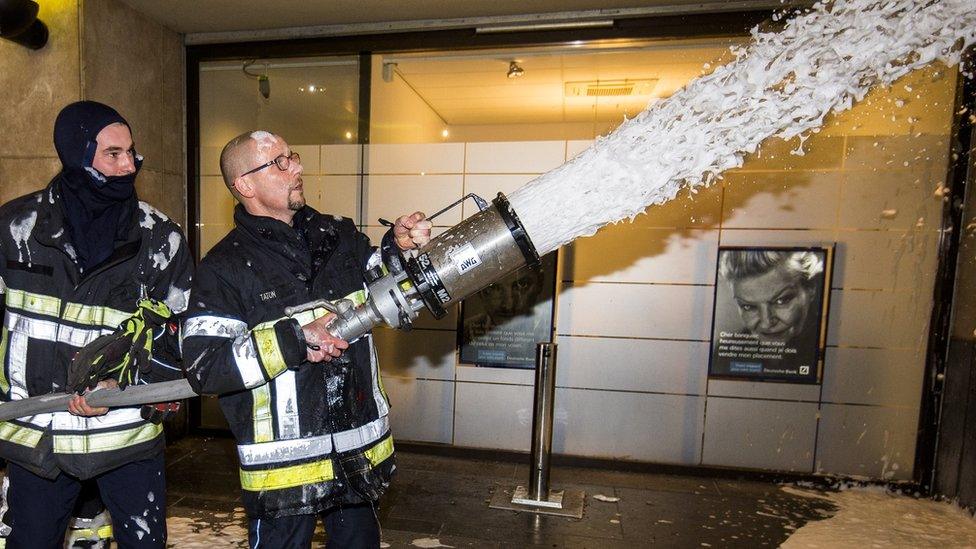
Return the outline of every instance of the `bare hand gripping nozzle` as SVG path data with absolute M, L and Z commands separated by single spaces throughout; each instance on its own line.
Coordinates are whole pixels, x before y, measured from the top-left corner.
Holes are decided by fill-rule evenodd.
M 500 192 L 490 205 L 475 195 L 469 195 L 431 216 L 430 220 L 472 196 L 480 211 L 432 240 L 412 257 L 406 259 L 394 245 L 391 228 L 385 236 L 381 248 L 389 274 L 384 275 L 374 270 L 368 277 L 368 299 L 357 307 L 348 300 L 331 301 L 319 300 L 284 309 L 285 315 L 291 316 L 316 308 L 323 308 L 337 315 L 328 328 L 334 336 L 350 341 L 355 340 L 381 324 L 397 329 L 408 330 L 423 308 L 427 308 L 435 318 L 444 317 L 447 308 L 523 266 L 538 264 L 539 257 L 521 222 L 504 195 Z

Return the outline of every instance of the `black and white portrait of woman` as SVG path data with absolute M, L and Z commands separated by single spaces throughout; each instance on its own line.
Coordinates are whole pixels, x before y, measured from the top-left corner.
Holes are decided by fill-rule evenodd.
M 769 378 L 809 378 L 817 374 L 827 255 L 827 249 L 765 248 L 722 248 L 719 253 L 712 349 L 712 373 Z

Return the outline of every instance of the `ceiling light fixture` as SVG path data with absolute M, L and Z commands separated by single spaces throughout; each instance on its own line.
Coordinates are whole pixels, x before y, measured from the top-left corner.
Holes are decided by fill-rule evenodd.
M 9 40 L 33 50 L 38 50 L 46 45 L 48 38 L 48 28 L 41 20 L 37 19 L 39 8 L 37 2 L 30 0 L 0 0 L 0 37 Z
M 267 73 L 267 67 L 266 65 L 264 74 L 251 73 L 248 68 L 255 63 L 256 60 L 252 59 L 243 62 L 242 70 L 245 75 L 250 78 L 254 78 L 258 80 L 259 92 L 264 99 L 269 99 L 271 90 L 269 77 Z
M 510 79 L 522 77 L 525 72 L 523 68 L 519 65 L 517 61 L 511 60 L 509 66 L 507 73 L 507 77 Z

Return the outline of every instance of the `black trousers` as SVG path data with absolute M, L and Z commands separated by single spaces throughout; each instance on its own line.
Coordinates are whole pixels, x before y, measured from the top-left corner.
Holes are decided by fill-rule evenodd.
M 369 504 L 334 508 L 321 515 L 323 520 L 328 538 L 327 549 L 377 549 L 380 544 L 380 529 L 373 509 Z M 310 514 L 283 517 L 272 519 L 249 519 L 249 548 L 254 549 L 310 549 L 318 515 Z
M 165 506 L 166 500 L 164 462 L 163 455 L 154 458 L 130 463 L 95 478 L 102 499 L 112 518 L 114 537 L 120 549 L 137 548 L 164 548 L 166 540 Z M 63 547 L 66 530 L 82 487 L 82 481 L 64 474 L 53 480 L 42 478 L 13 463 L 9 463 L 7 469 L 9 479 L 7 516 L 12 530 L 5 546 L 9 549 L 59 549 Z

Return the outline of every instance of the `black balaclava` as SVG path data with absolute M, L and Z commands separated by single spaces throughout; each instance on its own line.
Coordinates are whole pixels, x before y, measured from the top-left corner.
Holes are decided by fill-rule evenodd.
M 54 129 L 54 143 L 62 164 L 62 170 L 54 180 L 60 195 L 67 231 L 76 252 L 76 261 L 82 272 L 105 261 L 113 253 L 115 241 L 126 237 L 137 203 L 134 182 L 142 161 L 141 156 L 135 155 L 135 172 L 121 176 L 105 176 L 92 166 L 97 147 L 96 137 L 102 129 L 114 123 L 129 124 L 120 114 L 109 106 L 94 101 L 79 101 L 66 106 L 58 115 Z

